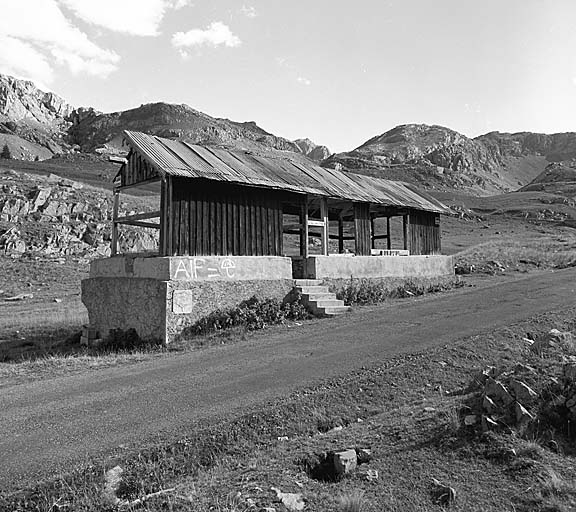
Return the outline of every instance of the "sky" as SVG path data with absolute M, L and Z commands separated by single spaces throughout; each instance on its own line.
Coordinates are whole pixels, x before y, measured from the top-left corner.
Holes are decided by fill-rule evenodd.
M 347 151 L 401 123 L 441 124 L 471 137 L 491 131 L 511 132 L 526 131 L 549 133 L 576 131 L 576 0 L 358 0 L 354 2 L 330 0 L 0 0 L 0 73 L 32 80 L 43 89 L 53 91 L 75 106 L 90 106 L 107 113 L 155 102 L 184 103 L 211 116 L 256 123 L 269 132 L 291 139 L 307 137 L 336 151 Z

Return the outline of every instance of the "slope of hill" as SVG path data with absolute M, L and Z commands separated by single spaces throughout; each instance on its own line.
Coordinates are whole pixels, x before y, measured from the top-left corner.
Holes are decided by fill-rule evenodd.
M 346 169 L 424 184 L 433 189 L 458 189 L 482 195 L 488 195 L 513 190 L 528 183 L 544 170 L 548 162 L 576 157 L 576 132 L 550 135 L 529 133 L 510 134 L 494 132 L 472 139 L 445 127 L 411 124 L 402 125 L 371 139 L 352 151 L 333 155 L 322 163 L 333 168 L 340 163 Z
M 47 158 L 56 153 L 60 153 L 70 148 L 63 139 L 70 124 L 67 119 L 73 110 L 72 106 L 53 93 L 40 91 L 31 81 L 19 80 L 9 76 L 0 75 L 0 145 L 8 145 L 13 158 L 23 159 Z
M 540 174 L 530 183 L 519 190 L 523 191 L 539 191 L 559 195 L 576 201 L 576 160 L 563 162 L 557 162 L 549 164 L 544 171 Z
M 8 145 L 13 158 L 29 160 L 49 158 L 53 155 L 75 151 L 91 152 L 98 150 L 103 153 L 122 151 L 122 131 L 128 129 L 174 138 L 180 138 L 196 143 L 221 145 L 255 151 L 286 151 L 320 160 L 331 154 L 324 146 L 318 146 L 310 141 L 304 146 L 267 132 L 254 122 L 237 122 L 226 119 L 213 118 L 186 105 L 175 105 L 163 103 L 152 103 L 128 110 L 112 113 L 102 113 L 90 108 L 74 108 L 55 94 L 43 92 L 31 82 L 0 75 L 0 146 Z

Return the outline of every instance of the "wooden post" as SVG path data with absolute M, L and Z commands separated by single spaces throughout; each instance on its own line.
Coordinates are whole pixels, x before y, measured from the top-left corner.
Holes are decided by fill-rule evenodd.
M 117 254 L 118 250 L 118 226 L 117 222 L 119 207 L 119 200 L 120 192 L 116 189 L 114 189 L 113 194 L 113 200 L 112 223 L 111 250 L 111 255 L 113 256 Z
M 387 249 L 390 250 L 391 250 L 391 238 L 390 221 L 390 217 L 386 217 L 387 238 Z
M 403 214 L 403 236 L 404 242 L 403 246 L 404 250 L 410 250 L 409 238 L 410 232 L 409 224 L 410 220 L 410 216 L 409 214 L 405 214 L 404 216 Z
M 169 256 L 173 256 L 173 236 L 174 224 L 172 216 L 173 204 L 173 199 L 172 195 L 173 189 L 172 177 L 167 175 L 166 192 L 166 221 L 165 242 L 167 254 Z
M 308 258 L 309 254 L 308 247 L 308 240 L 309 236 L 308 229 L 308 196 L 306 196 L 302 205 L 301 206 L 300 222 L 301 226 L 300 231 L 300 255 L 305 258 Z
M 344 223 L 343 218 L 339 215 L 338 222 L 338 250 L 340 254 L 344 253 Z
M 375 249 L 375 242 L 376 240 L 375 235 L 376 237 L 375 230 L 375 225 L 374 216 L 372 215 L 370 215 L 370 222 L 371 242 L 371 248 L 374 249 Z
M 328 253 L 329 233 L 329 224 L 328 213 L 327 198 L 321 198 L 320 203 L 320 212 L 323 223 L 321 235 L 322 245 L 322 254 L 327 257 Z

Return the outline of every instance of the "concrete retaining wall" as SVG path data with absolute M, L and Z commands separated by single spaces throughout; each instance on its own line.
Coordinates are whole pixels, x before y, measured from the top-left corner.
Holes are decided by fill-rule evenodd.
M 295 269 L 303 273 L 302 277 L 309 279 L 343 279 L 352 277 L 357 278 L 381 278 L 385 277 L 406 278 L 424 278 L 454 275 L 453 260 L 451 256 L 437 255 L 411 256 L 356 256 L 335 255 L 331 256 L 311 256 L 304 260 L 296 260 L 293 265 Z
M 291 258 L 277 257 L 146 257 L 115 256 L 111 258 L 96 260 L 91 263 L 90 278 L 82 281 L 82 300 L 88 309 L 90 325 L 98 331 L 100 337 L 105 337 L 111 329 L 135 329 L 141 338 L 159 340 L 168 343 L 174 340 L 183 329 L 218 309 L 229 309 L 254 296 L 284 300 L 293 289 Z

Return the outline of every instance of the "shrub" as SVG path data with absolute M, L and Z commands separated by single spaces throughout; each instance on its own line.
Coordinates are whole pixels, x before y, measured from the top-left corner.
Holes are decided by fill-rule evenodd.
M 296 320 L 309 319 L 311 315 L 298 297 L 293 302 L 283 303 L 276 299 L 262 299 L 254 296 L 235 307 L 225 310 L 217 310 L 183 330 L 182 337 L 199 335 L 234 327 L 241 326 L 249 330 L 263 329 L 266 325 L 281 324 L 288 320 Z
M 12 156 L 9 148 L 7 144 L 4 144 L 2 151 L 0 153 L 0 158 L 5 159 L 12 159 Z
M 443 282 L 431 282 L 431 283 L 408 280 L 399 285 L 395 286 L 385 282 L 366 279 L 358 279 L 351 277 L 348 283 L 339 289 L 334 290 L 338 299 L 343 300 L 346 305 L 371 305 L 380 303 L 391 298 L 403 298 L 448 290 L 457 287 L 463 286 L 463 282 L 459 279 L 455 279 Z

